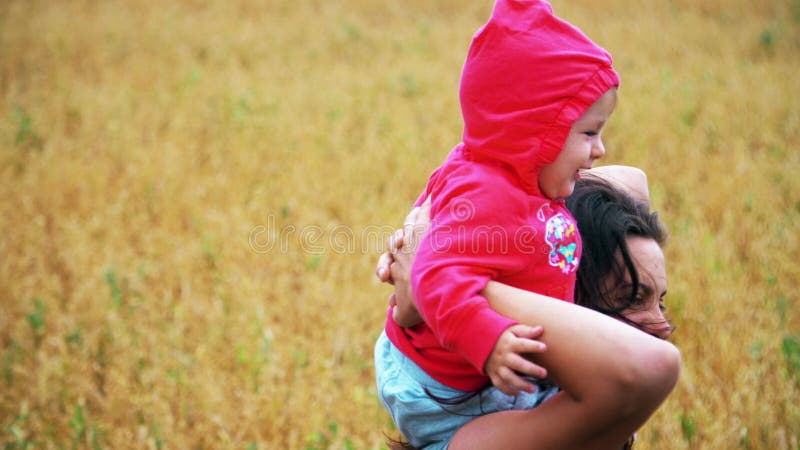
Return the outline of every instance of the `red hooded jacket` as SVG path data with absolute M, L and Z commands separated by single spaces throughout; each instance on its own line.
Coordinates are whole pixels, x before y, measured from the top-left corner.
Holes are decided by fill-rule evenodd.
M 401 329 L 388 314 L 386 332 L 392 343 L 430 375 L 445 385 L 467 391 L 479 389 L 489 382 L 483 368 L 501 333 L 516 322 L 493 311 L 479 293 L 490 279 L 571 302 L 582 243 L 574 220 L 562 201 L 545 198 L 537 187 L 540 168 L 556 159 L 574 122 L 606 91 L 620 83 L 608 53 L 588 39 L 579 29 L 555 17 L 546 1 L 497 0 L 490 20 L 474 35 L 462 73 L 460 97 L 464 125 L 463 140 L 432 175 L 418 204 L 431 194 L 431 228 L 419 247 L 412 271 L 412 286 L 418 308 L 426 323 L 411 328 Z

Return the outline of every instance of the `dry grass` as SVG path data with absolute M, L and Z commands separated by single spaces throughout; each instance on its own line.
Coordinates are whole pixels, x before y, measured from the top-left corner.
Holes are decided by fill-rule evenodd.
M 371 350 L 382 325 L 388 288 L 372 281 L 372 270 L 382 234 L 397 224 L 432 170 L 461 135 L 456 85 L 469 38 L 491 10 L 488 1 L 341 2 L 5 0 L 0 5 L 0 442 L 7 448 L 377 449 L 393 430 L 373 388 Z M 556 12 L 580 26 L 613 53 L 623 80 L 620 102 L 607 134 L 608 161 L 641 166 L 649 173 L 654 202 L 671 229 L 669 302 L 685 367 L 678 389 L 640 434 L 639 449 L 800 449 L 800 243 L 800 155 L 800 76 L 800 1 L 653 1 L 556 1 Z

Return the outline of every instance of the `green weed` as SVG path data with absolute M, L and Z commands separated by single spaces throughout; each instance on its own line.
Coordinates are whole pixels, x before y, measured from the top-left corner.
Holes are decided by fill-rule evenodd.
M 8 387 L 12 386 L 14 379 L 13 367 L 21 352 L 19 344 L 13 339 L 11 339 L 4 352 L 3 359 L 3 376 Z
M 65 336 L 65 343 L 73 345 L 78 346 L 82 345 L 83 341 L 83 333 L 82 329 L 79 325 L 71 332 Z
M 760 33 L 759 38 L 759 43 L 762 49 L 768 52 L 772 52 L 775 43 L 776 37 L 776 31 L 771 28 L 766 28 Z
M 34 298 L 34 312 L 27 316 L 28 323 L 35 334 L 42 334 L 45 323 L 45 306 L 43 302 L 40 298 Z
M 23 404 L 22 411 L 16 414 L 4 428 L 11 436 L 11 440 L 5 440 L 4 450 L 25 450 L 39 447 L 39 443 L 35 441 L 31 440 L 31 434 L 28 428 L 28 421 L 30 414 L 27 409 Z
M 687 443 L 691 443 L 694 438 L 696 434 L 696 429 L 695 420 L 692 416 L 681 413 L 679 418 L 682 434 Z
M 28 148 L 32 148 L 37 150 L 41 150 L 44 142 L 39 133 L 34 129 L 33 120 L 27 111 L 20 107 L 16 107 L 13 112 L 13 117 L 17 124 L 17 129 L 14 141 L 18 147 Z
M 318 255 L 314 255 L 308 259 L 307 264 L 308 269 L 313 272 L 317 271 L 322 261 L 322 255 L 320 254 L 316 254 Z
M 76 404 L 69 422 L 69 427 L 72 432 L 72 450 L 79 448 L 84 441 L 85 443 L 87 430 L 83 406 L 80 404 Z
M 798 381 L 800 381 L 800 336 L 794 335 L 783 336 L 781 348 L 785 361 L 787 369 L 787 373 L 790 377 L 794 377 Z
M 34 311 L 26 317 L 34 336 L 35 347 L 39 347 L 44 334 L 45 318 L 46 309 L 43 301 L 39 298 L 34 298 Z
M 112 303 L 113 307 L 118 310 L 121 306 L 123 301 L 123 295 L 122 290 L 119 285 L 115 273 L 113 269 L 108 269 L 105 273 L 105 279 L 108 286 L 110 290 Z

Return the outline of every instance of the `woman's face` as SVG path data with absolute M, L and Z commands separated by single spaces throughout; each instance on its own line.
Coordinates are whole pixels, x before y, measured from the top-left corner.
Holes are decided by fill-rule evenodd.
M 664 253 L 656 241 L 650 238 L 636 237 L 628 237 L 627 242 L 628 248 L 639 278 L 639 289 L 636 295 L 636 304 L 630 306 L 622 312 L 623 316 L 629 320 L 640 325 L 643 330 L 659 338 L 666 339 L 670 336 L 672 329 L 669 323 L 664 316 L 664 300 L 667 289 L 667 280 Z M 625 276 L 621 283 L 609 280 L 614 286 L 616 297 L 625 303 L 630 296 L 632 286 L 631 274 L 626 271 Z

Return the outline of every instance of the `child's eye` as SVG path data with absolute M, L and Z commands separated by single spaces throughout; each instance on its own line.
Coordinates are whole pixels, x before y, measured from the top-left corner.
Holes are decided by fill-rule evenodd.
M 598 135 L 599 133 L 596 131 L 585 131 L 584 133 L 586 136 L 593 137 Z

